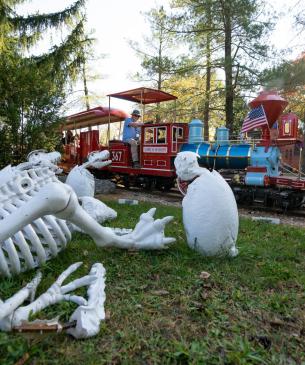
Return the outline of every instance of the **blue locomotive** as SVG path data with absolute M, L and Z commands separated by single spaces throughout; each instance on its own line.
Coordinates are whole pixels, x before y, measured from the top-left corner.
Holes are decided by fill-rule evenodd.
M 188 142 L 182 145 L 180 151 L 190 151 L 198 154 L 198 161 L 200 166 L 210 169 L 215 169 L 219 171 L 230 185 L 235 195 L 237 202 L 242 203 L 253 204 L 258 203 L 265 206 L 276 206 L 285 209 L 299 208 L 305 201 L 305 180 L 299 175 L 284 174 L 282 170 L 282 160 L 281 147 L 298 142 L 296 137 L 284 139 L 282 135 L 274 141 L 261 139 L 258 143 L 250 142 L 246 142 L 242 140 L 233 142 L 229 140 L 229 130 L 223 126 L 216 129 L 216 133 L 215 142 L 204 141 L 203 136 L 203 131 L 204 125 L 199 119 L 195 119 L 189 123 L 189 129 Z M 289 129 L 284 125 L 288 123 L 292 124 L 296 121 L 285 117 L 281 122 L 281 127 Z M 186 187 L 183 182 L 178 181 L 178 186 L 181 192 L 185 193 Z M 295 125 L 290 126 L 295 130 Z
M 251 186 L 265 186 L 266 180 L 270 177 L 278 177 L 280 174 L 279 167 L 281 154 L 279 148 L 275 146 L 270 146 L 267 150 L 265 146 L 258 146 L 253 144 L 240 142 L 239 144 L 232 144 L 229 139 L 229 130 L 224 127 L 217 128 L 216 133 L 216 139 L 214 143 L 204 142 L 202 135 L 203 124 L 200 120 L 196 119 L 189 123 L 189 136 L 188 143 L 183 144 L 181 151 L 190 151 L 198 154 L 198 161 L 201 166 L 206 168 L 219 170 L 223 169 L 232 170 L 245 170 L 245 184 Z

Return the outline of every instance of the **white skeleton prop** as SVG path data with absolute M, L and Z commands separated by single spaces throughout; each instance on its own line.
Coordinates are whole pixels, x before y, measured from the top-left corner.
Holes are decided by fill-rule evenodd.
M 74 311 L 69 322 L 76 321 L 76 326 L 67 331 L 76 338 L 83 338 L 90 337 L 98 333 L 100 327 L 100 323 L 105 317 L 104 305 L 105 299 L 105 270 L 102 264 L 98 263 L 93 265 L 89 275 L 83 277 L 75 280 L 66 285 L 62 285 L 69 275 L 75 271 L 83 263 L 79 262 L 72 265 L 60 275 L 47 291 L 34 300 L 35 292 L 41 280 L 41 273 L 38 273 L 33 280 L 11 298 L 4 302 L 0 301 L 0 330 L 5 331 L 9 331 L 22 328 L 22 325 L 28 321 L 30 315 L 34 315 L 49 306 L 57 303 L 61 301 L 71 301 L 77 304 L 78 308 Z M 88 302 L 85 298 L 69 293 L 83 286 L 88 286 L 87 294 L 88 296 Z M 21 306 L 27 299 L 32 302 L 25 306 Z M 54 323 L 54 321 L 42 321 L 45 323 Z
M 102 264 L 97 263 L 92 266 L 89 275 L 97 277 L 96 281 L 91 284 L 88 288 L 87 293 L 88 298 L 87 305 L 82 305 L 77 308 L 74 312 L 70 318 L 70 322 L 76 321 L 76 327 L 68 330 L 68 333 L 79 339 L 91 337 L 99 333 L 100 326 L 100 322 L 105 319 L 105 315 L 104 304 L 106 298 L 105 291 L 105 270 Z
M 67 178 L 66 183 L 72 187 L 78 197 L 84 197 L 82 196 L 92 197 L 94 196 L 95 188 L 95 183 L 94 176 L 86 168 L 101 168 L 108 165 L 112 162 L 109 158 L 109 151 L 106 150 L 102 151 L 91 152 L 88 156 L 88 161 L 80 166 L 75 166 L 70 172 Z
M 33 151 L 28 154 L 27 159 L 28 161 L 20 164 L 16 167 L 13 168 L 20 170 L 28 169 L 39 166 L 42 167 L 47 167 L 54 171 L 54 172 L 58 174 L 62 172 L 62 168 L 61 170 L 57 165 L 61 158 L 61 154 L 60 153 L 55 151 L 53 152 L 49 152 L 49 153 L 42 149 L 43 150 L 37 150 Z
M 73 230 L 71 223 L 90 235 L 99 247 L 113 246 L 123 248 L 150 249 L 160 249 L 175 241 L 175 239 L 164 237 L 165 224 L 172 220 L 172 217 L 166 217 L 160 220 L 152 219 L 156 209 L 151 209 L 148 213 L 142 214 L 139 222 L 133 231 L 123 230 L 118 232 L 111 229 L 103 227 L 80 206 L 78 199 L 72 188 L 66 184 L 61 183 L 56 177 L 54 171 L 48 167 L 36 167 L 25 170 L 8 167 L 0 171 L 0 274 L 8 276 L 39 266 L 65 248 L 67 244 L 71 239 L 71 234 Z M 95 199 L 95 206 L 99 204 Z
M 74 230 L 80 230 L 89 234 L 95 241 L 98 246 L 114 246 L 124 248 L 149 249 L 160 249 L 175 241 L 175 238 L 165 238 L 164 233 L 165 226 L 173 217 L 154 220 L 155 208 L 150 209 L 147 213 L 142 214 L 139 221 L 134 230 L 104 228 L 98 222 L 117 217 L 116 212 L 101 202 L 89 196 L 78 197 L 71 187 L 60 182 L 54 174 L 59 171 L 53 163 L 57 160 L 58 154 L 50 154 L 46 158 L 44 151 L 36 151 L 28 157 L 31 161 L 14 167 L 8 166 L 0 171 L 0 275 L 9 276 L 39 266 L 65 248 Z M 62 286 L 63 281 L 82 264 L 76 263 L 63 272 L 52 286 L 38 298 L 33 301 L 36 289 L 41 279 L 40 273 L 25 287 L 3 303 L 0 299 L 0 330 L 7 331 L 20 328 L 28 321 L 30 314 L 35 314 L 48 306 L 63 300 L 72 301 L 79 305 L 70 318 L 70 322 L 76 322 L 75 328 L 70 328 L 68 332 L 76 338 L 87 338 L 98 333 L 101 321 L 105 318 L 104 306 L 105 296 L 105 268 L 100 264 L 93 265 L 89 275 Z M 89 286 L 87 293 L 88 301 L 81 297 L 68 293 L 82 286 Z M 98 155 L 97 159 L 108 158 L 109 154 L 105 153 Z M 28 298 L 32 301 L 29 305 L 21 306 Z M 95 167 L 104 164 L 100 159 Z M 95 161 L 96 155 L 91 158 L 91 165 Z M 51 321 L 42 321 L 46 323 Z
M 232 190 L 219 173 L 214 170 L 211 172 L 204 168 L 199 167 L 196 154 L 192 152 L 181 152 L 176 156 L 175 163 L 176 171 L 179 179 L 190 183 L 188 186 L 186 195 L 183 200 L 182 204 L 183 208 L 183 222 L 186 233 L 188 245 L 202 254 L 208 256 L 227 254 L 231 256 L 236 256 L 238 251 L 235 245 L 237 239 L 239 222 L 237 206 Z

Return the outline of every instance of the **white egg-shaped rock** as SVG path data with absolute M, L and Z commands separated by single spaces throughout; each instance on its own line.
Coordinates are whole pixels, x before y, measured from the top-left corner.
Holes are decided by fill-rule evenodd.
M 178 177 L 182 176 L 187 177 L 186 170 L 190 175 L 192 180 L 196 174 L 198 177 L 188 186 L 187 193 L 182 202 L 183 212 L 183 222 L 187 238 L 188 246 L 206 256 L 226 255 L 235 256 L 239 253 L 235 246 L 238 234 L 239 222 L 237 205 L 232 191 L 227 183 L 218 172 L 214 171 L 211 172 L 204 168 L 200 168 L 197 162 L 197 154 L 190 152 L 181 152 L 176 159 L 175 165 L 180 167 L 180 171 L 177 171 Z M 185 165 L 184 174 L 181 168 L 183 164 Z

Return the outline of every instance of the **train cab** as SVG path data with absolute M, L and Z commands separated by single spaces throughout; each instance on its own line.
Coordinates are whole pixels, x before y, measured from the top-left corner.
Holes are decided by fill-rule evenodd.
M 182 144 L 186 142 L 188 137 L 188 126 L 184 123 L 166 123 L 162 124 L 147 124 L 142 128 L 140 160 L 143 169 L 156 169 L 160 171 L 174 170 L 174 159 L 179 151 Z
M 186 142 L 188 135 L 188 131 L 187 124 L 183 123 L 159 123 L 155 124 L 151 123 L 146 123 L 141 128 L 141 134 L 139 147 L 140 167 L 136 169 L 132 167 L 132 162 L 130 148 L 129 144 L 122 141 L 114 140 L 110 141 L 109 146 L 112 161 L 111 170 L 123 172 L 119 169 L 124 169 L 141 170 L 143 174 L 166 176 L 173 176 L 174 172 L 174 159 L 182 143 Z

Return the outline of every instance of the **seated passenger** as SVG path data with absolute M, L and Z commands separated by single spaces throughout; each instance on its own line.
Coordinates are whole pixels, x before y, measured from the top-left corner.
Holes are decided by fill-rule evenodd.
M 71 130 L 68 130 L 65 135 L 64 137 L 63 135 L 62 142 L 64 144 L 69 144 L 74 142 L 74 138 L 73 134 Z
M 143 123 L 139 123 L 138 121 L 141 116 L 139 110 L 133 110 L 132 114 L 131 112 L 131 117 L 125 119 L 124 123 L 123 134 L 123 141 L 128 143 L 131 147 L 131 152 L 133 164 L 134 167 L 140 167 L 139 162 L 138 148 L 140 135 L 140 128 L 137 128 L 143 125 Z

